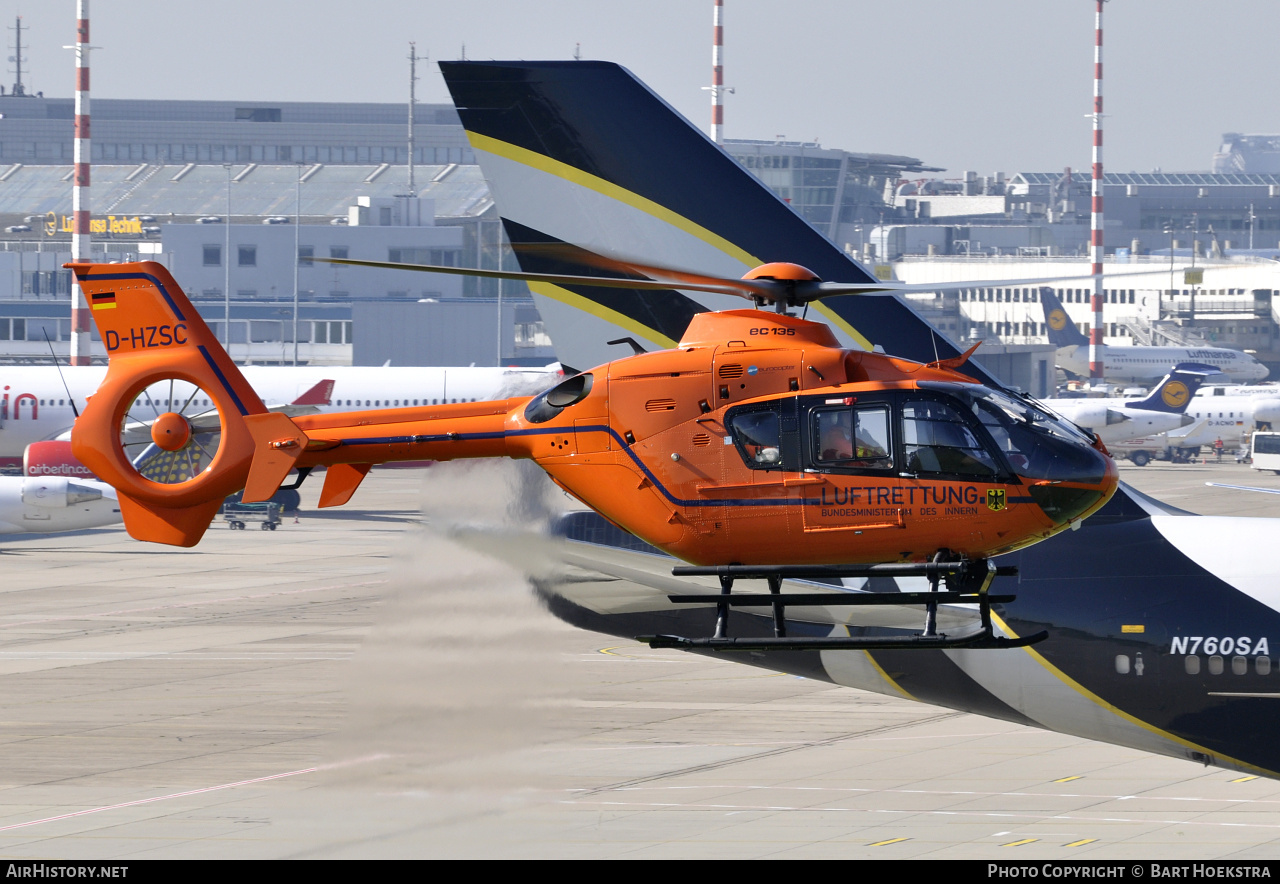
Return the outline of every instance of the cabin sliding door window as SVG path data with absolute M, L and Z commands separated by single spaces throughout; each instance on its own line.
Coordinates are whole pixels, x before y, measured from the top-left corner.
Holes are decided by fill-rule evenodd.
M 888 470 L 894 468 L 890 433 L 890 411 L 887 405 L 863 407 L 815 408 L 811 413 L 812 462 L 819 470 Z

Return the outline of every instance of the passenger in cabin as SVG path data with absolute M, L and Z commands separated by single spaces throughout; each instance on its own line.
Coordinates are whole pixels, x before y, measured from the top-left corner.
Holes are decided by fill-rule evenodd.
M 819 418 L 822 425 L 820 456 L 821 461 L 845 461 L 853 459 L 854 455 L 852 424 L 852 413 L 848 411 L 823 413 Z
M 818 461 L 848 467 L 874 467 L 885 468 L 889 466 L 886 447 L 876 437 L 887 439 L 887 410 L 880 408 L 858 410 L 826 410 L 818 412 L 819 443 L 818 450 Z

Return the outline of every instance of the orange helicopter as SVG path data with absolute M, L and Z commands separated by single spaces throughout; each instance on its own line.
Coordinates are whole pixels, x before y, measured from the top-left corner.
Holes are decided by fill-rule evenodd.
M 72 429 L 73 453 L 117 490 L 126 527 L 134 538 L 182 546 L 197 544 L 226 496 L 244 488 L 244 502 L 267 500 L 295 469 L 300 481 L 315 467 L 326 467 L 320 507 L 348 502 L 371 465 L 395 461 L 501 457 L 534 459 L 564 491 L 657 548 L 724 578 L 726 594 L 735 576 L 767 577 L 776 594 L 775 581 L 832 567 L 843 573 L 986 574 L 986 559 L 1049 537 L 1100 508 L 1117 487 L 1117 467 L 1098 440 L 1020 397 L 979 384 L 956 370 L 971 354 L 927 364 L 840 348 L 829 327 L 784 312 L 827 294 L 882 291 L 877 285 L 824 283 L 798 264 L 767 264 L 736 280 L 669 273 L 664 281 L 414 267 L 408 268 L 633 288 L 695 288 L 741 295 L 778 310 L 745 309 L 698 314 L 675 349 L 631 355 L 565 379 L 536 397 L 293 417 L 267 410 L 167 271 L 157 263 L 71 264 L 109 355 L 108 374 Z M 169 398 L 152 402 L 144 391 L 169 379 Z M 968 587 L 986 592 L 988 576 Z

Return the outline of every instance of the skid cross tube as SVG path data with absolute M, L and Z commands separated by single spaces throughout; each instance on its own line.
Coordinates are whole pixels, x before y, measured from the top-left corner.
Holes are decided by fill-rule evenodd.
M 727 599 L 731 592 L 733 581 L 732 577 L 720 576 L 721 592 L 720 601 L 717 606 L 717 620 L 715 630 L 715 638 L 723 638 L 727 636 L 728 628 L 729 604 Z
M 1047 631 L 1014 640 L 993 635 L 989 605 L 1015 601 L 1015 594 L 991 595 L 989 589 L 996 576 L 1017 575 L 1017 567 L 998 567 L 991 560 L 866 565 L 758 566 L 736 565 L 712 566 L 676 566 L 671 573 L 676 576 L 717 576 L 721 586 L 720 594 L 668 594 L 668 600 L 675 604 L 714 604 L 718 610 L 714 636 L 689 638 L 673 635 L 637 636 L 637 640 L 656 648 L 725 651 L 816 650 L 854 649 L 863 650 L 1025 647 L 1047 638 Z M 787 606 L 864 606 L 869 605 L 925 605 L 925 622 L 922 632 L 906 636 L 787 636 L 784 613 Z M 929 592 L 839 592 L 781 593 L 781 583 L 786 578 L 834 578 L 877 576 L 924 576 L 930 581 Z M 729 610 L 733 607 L 771 607 L 774 637 L 770 638 L 735 638 L 728 635 Z M 981 628 L 961 635 L 938 633 L 936 618 L 938 604 L 976 604 L 979 608 Z M 733 585 L 736 579 L 766 579 L 769 593 L 733 593 Z M 944 590 L 938 585 L 945 580 L 948 588 Z
M 923 637 L 932 639 L 937 637 L 937 594 L 939 590 L 939 582 L 942 575 L 934 573 L 927 576 L 930 589 L 928 594 L 930 597 L 926 603 L 925 623 Z M 940 561 L 941 554 L 935 556 L 935 561 Z M 986 585 L 983 589 L 983 601 L 985 601 L 985 593 Z M 988 565 L 988 573 L 994 570 Z
M 772 601 L 772 608 L 774 623 L 774 637 L 785 637 L 786 633 L 784 603 L 781 598 L 781 588 L 782 578 L 775 575 L 767 578 L 769 591 Z

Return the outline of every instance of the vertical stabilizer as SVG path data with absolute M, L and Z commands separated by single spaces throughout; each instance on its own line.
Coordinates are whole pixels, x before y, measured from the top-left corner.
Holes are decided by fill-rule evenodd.
M 1187 407 L 1201 385 L 1208 377 L 1221 374 L 1216 367 L 1194 363 L 1182 363 L 1175 367 L 1146 398 L 1125 403 L 1125 407 L 1129 408 L 1174 413 L 1185 413 Z
M 1074 325 L 1054 290 L 1048 287 L 1040 287 L 1040 298 L 1044 314 L 1047 333 L 1050 343 L 1059 348 L 1070 346 L 1089 345 L 1089 338 Z
M 874 276 L 824 237 L 724 150 L 625 69 L 607 62 L 566 61 L 562 62 L 442 62 L 440 66 L 522 268 L 529 272 L 594 273 L 610 259 L 629 259 L 720 276 L 739 276 L 759 264 L 783 260 L 805 265 L 826 281 L 875 282 Z M 561 361 L 582 369 L 626 354 L 604 342 L 631 337 L 651 347 L 672 347 L 695 313 L 741 306 L 733 297 L 683 291 L 655 292 L 535 284 L 531 286 Z M 812 305 L 817 318 L 829 322 L 844 347 L 883 350 L 926 363 L 960 353 L 900 298 L 839 296 Z M 962 370 L 986 381 L 991 378 L 972 360 Z

